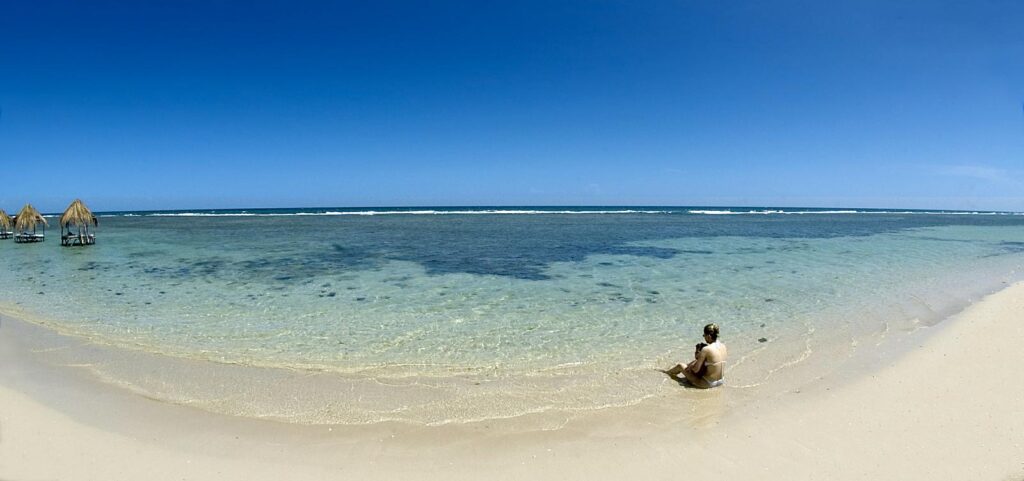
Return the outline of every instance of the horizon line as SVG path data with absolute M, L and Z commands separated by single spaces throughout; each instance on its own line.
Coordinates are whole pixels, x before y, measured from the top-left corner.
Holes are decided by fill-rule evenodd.
M 245 207 L 115 210 L 94 211 L 95 215 L 109 215 L 139 213 L 242 213 L 281 210 L 301 211 L 305 210 L 320 211 L 335 209 L 349 212 L 410 210 L 433 211 L 478 209 L 483 210 L 515 210 L 534 209 L 538 210 L 557 209 L 606 209 L 610 208 L 627 210 L 650 209 L 726 210 L 737 213 L 736 209 L 749 209 L 749 213 L 763 213 L 776 210 L 839 211 L 856 211 L 865 213 L 880 212 L 900 212 L 959 213 L 1024 214 L 1024 211 L 980 209 L 935 209 L 888 207 L 861 207 L 839 206 L 818 207 L 791 205 L 711 205 L 601 204 L 467 204 L 463 205 L 414 205 L 392 206 L 311 206 L 289 207 Z M 43 216 L 59 216 L 64 212 L 46 212 Z

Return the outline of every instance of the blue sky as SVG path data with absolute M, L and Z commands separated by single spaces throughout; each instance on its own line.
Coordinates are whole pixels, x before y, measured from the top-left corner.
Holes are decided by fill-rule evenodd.
M 0 188 L 0 207 L 11 211 L 30 201 L 45 211 L 59 210 L 77 196 L 97 210 L 304 206 L 509 205 L 766 205 L 1024 210 L 1024 4 L 1017 1 L 928 2 L 702 1 L 589 2 L 552 2 L 7 2 L 0 10 L 0 171 L 17 173 Z

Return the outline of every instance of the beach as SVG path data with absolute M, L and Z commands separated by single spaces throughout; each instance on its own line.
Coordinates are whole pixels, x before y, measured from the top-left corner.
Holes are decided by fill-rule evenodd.
M 734 356 L 729 365 L 730 410 L 827 373 L 873 339 L 933 324 L 1022 276 L 1024 216 L 936 212 L 656 208 L 564 208 L 370 211 L 284 209 L 260 211 L 102 214 L 103 230 L 97 244 L 81 249 L 57 249 L 45 244 L 0 243 L 0 255 L 10 266 L 0 272 L 0 311 L 89 343 L 41 345 L 47 363 L 82 366 L 94 378 L 149 398 L 227 415 L 309 425 L 359 425 L 395 423 L 435 426 L 514 421 L 550 430 L 592 413 L 664 399 L 664 378 L 649 374 L 689 358 L 703 324 L 718 322 Z
M 0 387 L 0 479 L 319 479 L 341 477 L 360 479 L 669 479 L 688 472 L 742 479 L 862 479 L 868 476 L 932 479 L 957 472 L 999 480 L 1018 474 L 1020 419 L 1013 380 L 1024 274 L 1024 217 L 1015 214 L 836 210 L 574 209 L 475 209 L 418 211 L 300 210 L 105 213 L 98 243 L 79 249 L 0 242 L 9 269 L 0 271 Z M 725 386 L 705 392 L 683 387 L 659 371 L 693 356 L 693 344 L 706 322 L 718 322 L 729 350 Z
M 0 160 L 7 181 L 0 193 L 0 481 L 95 480 L 672 480 L 689 478 L 793 480 L 934 479 L 1024 481 L 1024 388 L 1017 383 L 1024 349 L 1024 145 L 1021 141 L 1021 6 L 986 2 L 772 2 L 536 2 L 228 2 L 179 6 L 150 3 L 12 2 L 0 24 L 14 43 L 1 55 Z
M 1024 341 L 1024 284 L 1018 283 L 991 295 L 938 324 L 901 336 L 890 336 L 839 365 L 830 373 L 787 392 L 751 401 L 732 411 L 721 409 L 737 391 L 729 388 L 696 393 L 666 384 L 679 395 L 628 408 L 602 410 L 555 429 L 492 433 L 487 425 L 413 426 L 389 423 L 365 426 L 304 426 L 227 416 L 152 400 L 96 382 L 77 369 L 36 363 L 22 351 L 25 342 L 12 334 L 39 329 L 8 318 L 0 329 L 2 364 L 0 399 L 0 479 L 322 479 L 326 477 L 365 479 L 623 479 L 675 479 L 683 475 L 724 475 L 726 479 L 1024 479 L 1024 411 L 1019 407 L 1024 387 L 1015 381 L 1017 367 L 1024 359 L 1020 346 Z

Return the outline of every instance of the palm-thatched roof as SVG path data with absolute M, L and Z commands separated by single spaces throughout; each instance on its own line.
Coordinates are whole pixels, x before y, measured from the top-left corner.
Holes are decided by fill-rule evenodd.
M 12 228 L 13 222 L 12 218 L 2 209 L 0 209 L 0 231 L 6 231 Z
M 14 218 L 16 230 L 24 232 L 30 230 L 34 230 L 36 225 L 42 223 L 44 226 L 49 224 L 39 211 L 34 208 L 31 204 L 26 204 Z
M 80 199 L 75 199 L 68 207 L 62 215 L 59 221 L 60 226 L 65 227 L 70 225 L 85 226 L 89 224 L 98 225 L 98 219 L 84 204 Z

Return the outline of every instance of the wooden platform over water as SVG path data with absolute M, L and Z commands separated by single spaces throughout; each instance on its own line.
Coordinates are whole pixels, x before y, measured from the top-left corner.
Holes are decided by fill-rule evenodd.
M 61 246 L 82 246 L 95 244 L 95 234 L 79 234 L 77 235 L 63 235 L 61 239 Z
M 15 242 L 20 243 L 26 243 L 41 242 L 45 241 L 45 235 L 43 234 L 22 233 L 14 235 Z

